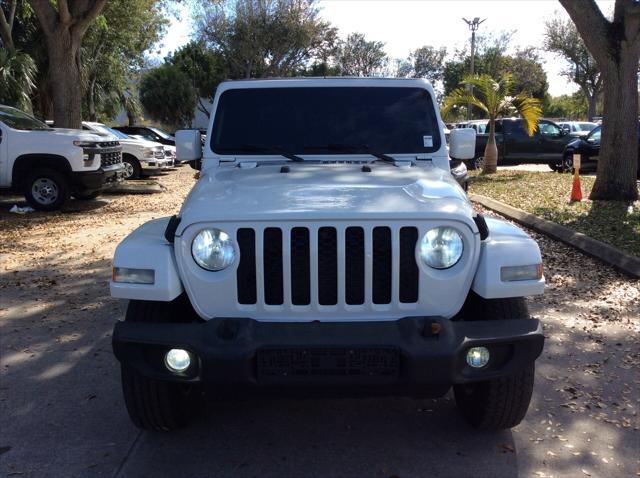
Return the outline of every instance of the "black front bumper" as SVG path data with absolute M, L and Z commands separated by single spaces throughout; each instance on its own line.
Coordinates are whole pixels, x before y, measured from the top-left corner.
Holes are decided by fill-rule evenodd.
M 452 384 L 468 383 L 506 376 L 525 367 L 539 356 L 543 347 L 544 338 L 540 322 L 532 319 L 466 322 L 426 317 L 411 317 L 395 321 L 357 322 L 260 322 L 250 319 L 215 319 L 205 323 L 175 324 L 120 322 L 114 327 L 113 346 L 117 359 L 151 379 L 256 388 L 274 387 L 383 386 L 397 394 L 403 390 L 432 389 L 434 395 L 443 395 Z M 184 374 L 170 373 L 163 362 L 169 348 L 184 348 L 192 354 L 192 365 Z M 466 352 L 472 346 L 487 346 L 492 357 L 486 367 L 475 370 L 466 363 Z
M 124 173 L 124 168 L 120 165 L 115 165 L 93 171 L 71 172 L 71 180 L 73 185 L 76 190 L 87 191 L 95 191 L 103 188 L 105 184 L 120 181 Z

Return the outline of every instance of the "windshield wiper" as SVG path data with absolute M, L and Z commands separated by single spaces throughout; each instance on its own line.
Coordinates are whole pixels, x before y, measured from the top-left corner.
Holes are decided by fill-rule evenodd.
M 237 148 L 232 148 L 237 151 L 252 152 L 270 154 L 274 154 L 282 156 L 293 161 L 300 162 L 304 161 L 304 159 L 292 153 L 288 152 L 276 147 L 267 146 L 251 144 L 244 144 Z
M 358 145 L 342 144 L 332 143 L 324 146 L 305 146 L 305 149 L 316 150 L 328 150 L 336 152 L 359 154 L 368 154 L 384 161 L 394 163 L 396 160 L 392 157 L 386 154 L 372 150 L 368 145 Z

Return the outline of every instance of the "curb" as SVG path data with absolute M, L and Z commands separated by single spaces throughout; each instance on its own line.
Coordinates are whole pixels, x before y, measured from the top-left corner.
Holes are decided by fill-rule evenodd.
M 487 208 L 495 211 L 522 225 L 551 237 L 588 255 L 596 258 L 622 272 L 634 278 L 640 278 L 640 258 L 624 252 L 610 245 L 592 238 L 584 234 L 513 207 L 501 202 L 485 196 L 471 193 L 467 195 L 471 201 L 478 203 Z

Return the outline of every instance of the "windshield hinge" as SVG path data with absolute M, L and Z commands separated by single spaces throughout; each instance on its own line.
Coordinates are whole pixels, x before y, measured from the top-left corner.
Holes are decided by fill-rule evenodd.
M 257 162 L 240 162 L 238 165 L 239 168 L 244 169 L 252 169 L 257 167 Z

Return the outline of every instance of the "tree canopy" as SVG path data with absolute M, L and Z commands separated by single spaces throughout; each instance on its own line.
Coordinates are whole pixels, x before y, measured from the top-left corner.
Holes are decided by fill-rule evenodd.
M 562 72 L 563 76 L 576 83 L 580 88 L 588 103 L 588 118 L 592 119 L 596 114 L 597 101 L 602 88 L 602 80 L 599 68 L 594 58 L 589 52 L 573 22 L 569 19 L 564 19 L 559 16 L 545 23 L 545 31 L 544 46 L 546 50 L 556 53 L 566 61 L 567 66 Z
M 196 91 L 189 77 L 177 66 L 170 63 L 165 63 L 160 66 L 149 71 L 143 75 L 140 84 L 140 100 L 145 110 L 150 117 L 174 128 L 178 128 L 190 125 L 196 106 Z

